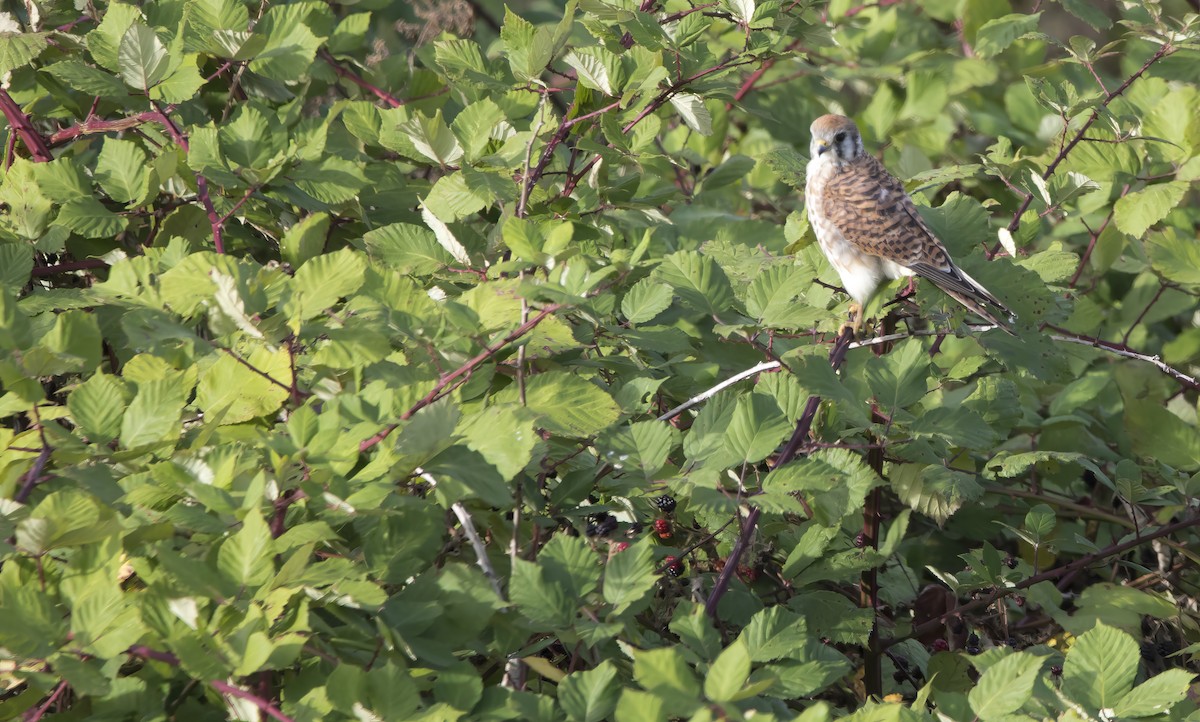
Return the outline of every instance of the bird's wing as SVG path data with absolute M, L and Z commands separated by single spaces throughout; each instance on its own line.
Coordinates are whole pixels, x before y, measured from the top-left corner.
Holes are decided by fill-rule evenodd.
M 1012 312 L 994 296 L 954 264 L 944 246 L 925 223 L 899 180 L 893 176 L 872 156 L 864 156 L 838 173 L 830 174 L 821 197 L 821 212 L 841 233 L 848 242 L 865 254 L 879 256 L 911 270 L 916 274 L 926 278 L 977 313 L 982 305 L 991 305 L 1012 316 Z M 995 320 L 991 313 L 980 313 L 986 318 Z

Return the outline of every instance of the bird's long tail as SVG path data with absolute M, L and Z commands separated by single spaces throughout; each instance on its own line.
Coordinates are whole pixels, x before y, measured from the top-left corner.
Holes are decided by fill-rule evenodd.
M 948 295 L 958 301 L 971 311 L 999 327 L 1011 335 L 1016 335 L 1011 327 L 1017 318 L 1016 314 L 978 282 L 952 262 L 947 269 L 940 269 L 924 264 L 916 264 L 911 267 L 914 272 L 932 281 Z M 1004 319 L 997 315 L 996 311 L 1002 312 Z

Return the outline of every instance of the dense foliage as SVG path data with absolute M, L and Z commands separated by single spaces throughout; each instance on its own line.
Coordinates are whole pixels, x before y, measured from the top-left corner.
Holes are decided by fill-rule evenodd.
M 118 720 L 483 720 L 1200 718 L 1189 689 L 1197 646 L 1200 294 L 1200 22 L 1185 2 L 1042 2 L 1018 9 L 1007 0 L 724 0 L 471 2 L 152 0 L 139 4 L 29 0 L 0 15 L 0 107 L 7 120 L 0 205 L 0 718 Z M 896 304 L 899 282 L 879 294 L 864 338 L 834 340 L 849 303 L 808 230 L 801 189 L 810 120 L 830 110 L 850 114 L 963 266 L 1019 313 L 1016 337 L 985 328 L 928 283 Z

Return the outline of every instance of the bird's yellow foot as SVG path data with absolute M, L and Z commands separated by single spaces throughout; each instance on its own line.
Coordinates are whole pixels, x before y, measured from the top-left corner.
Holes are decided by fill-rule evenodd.
M 853 302 L 850 306 L 850 319 L 839 326 L 837 336 L 839 337 L 848 329 L 851 331 L 852 337 L 856 338 L 863 324 L 864 318 L 864 311 L 862 305 Z

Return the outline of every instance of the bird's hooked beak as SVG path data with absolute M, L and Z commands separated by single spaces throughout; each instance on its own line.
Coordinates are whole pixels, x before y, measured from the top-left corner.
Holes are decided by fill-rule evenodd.
M 815 141 L 815 145 L 817 152 L 818 156 L 822 155 L 829 150 L 831 146 L 827 140 L 823 139 L 818 139 Z

